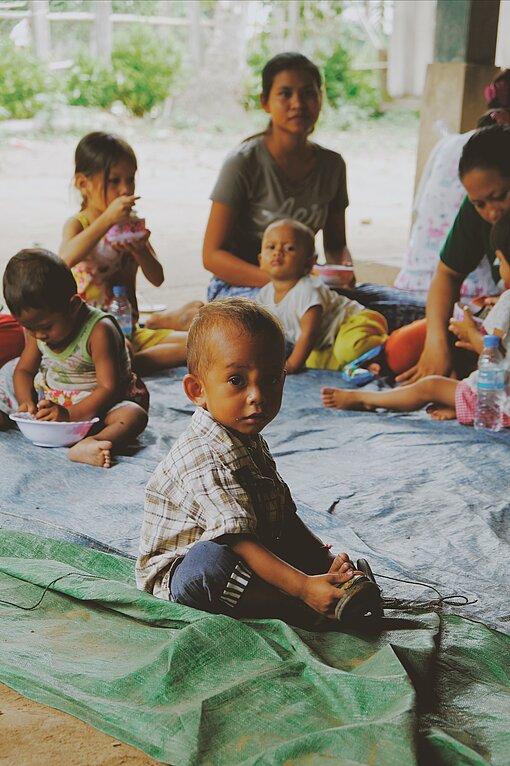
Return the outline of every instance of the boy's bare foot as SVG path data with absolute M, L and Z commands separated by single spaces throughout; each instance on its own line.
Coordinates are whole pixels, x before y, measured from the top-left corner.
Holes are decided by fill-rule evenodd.
M 360 401 L 358 392 L 353 390 L 348 390 L 325 387 L 320 390 L 324 407 L 348 410 L 370 410 L 374 408 Z
M 80 462 L 104 468 L 110 468 L 111 464 L 111 454 L 112 442 L 107 440 L 99 440 L 94 437 L 87 437 L 82 440 L 71 447 L 68 451 L 68 458 L 73 461 Z
M 168 310 L 157 312 L 150 316 L 145 323 L 146 329 L 167 329 L 184 331 L 188 330 L 193 319 L 200 309 L 204 304 L 200 301 L 193 301 L 186 304 L 179 309 L 174 311 Z
M 451 420 L 456 419 L 456 413 L 455 408 L 450 407 L 436 403 L 433 403 L 427 406 L 426 411 L 431 417 L 432 419 L 440 421 Z

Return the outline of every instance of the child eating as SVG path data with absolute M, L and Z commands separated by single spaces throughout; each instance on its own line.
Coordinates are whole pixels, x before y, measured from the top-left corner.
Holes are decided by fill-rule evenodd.
M 390 409 L 404 412 L 417 410 L 430 403 L 428 411 L 432 418 L 438 420 L 456 419 L 464 425 L 473 425 L 476 410 L 478 369 L 462 381 L 440 376 L 427 376 L 412 384 L 388 391 L 355 391 L 324 387 L 321 392 L 324 406 L 332 408 L 371 410 L 378 408 Z M 483 321 L 484 333 L 500 337 L 500 347 L 504 355 L 504 365 L 508 371 L 510 358 L 507 352 L 510 339 L 510 290 L 506 289 Z M 501 277 L 506 285 L 510 285 L 510 213 L 504 213 L 491 229 L 491 244 L 499 261 Z M 450 319 L 449 329 L 457 338 L 455 346 L 480 353 L 484 347 L 483 334 L 468 309 L 464 309 L 464 318 L 460 320 Z M 505 389 L 501 402 L 503 427 L 510 427 L 510 399 Z
M 270 224 L 264 232 L 259 260 L 260 267 L 272 281 L 262 288 L 255 300 L 276 315 L 282 324 L 287 343 L 293 347 L 284 367 L 289 374 L 299 372 L 303 367 L 340 370 L 348 363 L 375 347 L 383 344 L 387 337 L 387 322 L 379 312 L 366 309 L 359 303 L 332 291 L 317 278 L 309 275 L 315 260 L 315 244 L 313 232 L 305 225 L 293 219 L 283 219 Z
M 21 251 L 8 261 L 3 278 L 3 291 L 6 302 L 13 316 L 26 329 L 26 343 L 19 359 L 7 363 L 0 371 L 0 408 L 1 426 L 9 425 L 8 414 L 15 410 L 29 413 L 41 421 L 82 421 L 98 416 L 104 421 L 99 432 L 80 441 L 68 450 L 68 459 L 106 468 L 110 468 L 112 451 L 141 433 L 147 424 L 148 392 L 132 372 L 124 337 L 116 321 L 98 309 L 87 306 L 76 293 L 76 283 L 71 271 L 61 258 L 46 250 L 34 248 Z
M 191 302 L 174 313 L 166 312 L 166 329 L 139 328 L 136 290 L 136 278 L 139 268 L 151 284 L 159 286 L 164 280 L 163 270 L 149 239 L 150 233 L 144 226 L 135 234 L 140 238 L 132 239 L 118 231 L 119 226 L 140 229 L 141 221 L 133 217 L 133 208 L 139 197 L 135 196 L 136 156 L 131 146 L 119 136 L 97 131 L 83 137 L 76 148 L 74 182 L 82 198 L 81 211 L 65 222 L 59 254 L 72 269 L 77 282 L 79 295 L 88 303 L 108 312 L 112 299 L 114 286 L 124 286 L 132 309 L 133 330 L 128 338 L 133 355 L 133 367 L 141 375 L 161 369 L 185 364 L 186 331 L 201 302 Z
M 288 488 L 279 475 L 268 447 L 260 433 L 280 410 L 285 374 L 284 338 L 277 320 L 261 306 L 242 298 L 219 299 L 201 308 L 190 329 L 188 341 L 188 373 L 183 380 L 185 393 L 197 407 L 189 426 L 156 469 L 148 483 L 136 573 L 138 587 L 157 596 L 209 612 L 229 614 L 234 617 L 274 617 L 310 627 L 332 625 L 332 620 L 350 621 L 369 612 L 380 611 L 380 592 L 374 581 L 355 570 L 346 553 L 334 557 L 298 517 Z

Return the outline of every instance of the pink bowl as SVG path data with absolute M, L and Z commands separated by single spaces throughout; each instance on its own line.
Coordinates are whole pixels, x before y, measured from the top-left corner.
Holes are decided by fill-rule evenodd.
M 345 266 L 332 264 L 318 265 L 316 264 L 312 270 L 312 274 L 317 276 L 329 286 L 336 286 L 349 284 L 353 276 L 353 268 L 350 266 Z

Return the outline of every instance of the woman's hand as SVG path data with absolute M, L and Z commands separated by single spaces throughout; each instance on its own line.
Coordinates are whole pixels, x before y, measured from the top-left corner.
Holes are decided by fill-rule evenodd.
M 416 365 L 405 371 L 395 378 L 396 382 L 405 385 L 409 385 L 423 378 L 431 375 L 450 376 L 452 369 L 452 362 L 451 353 L 447 345 L 443 348 L 430 349 L 426 346 Z
M 65 407 L 45 399 L 42 399 L 37 406 L 37 412 L 35 416 L 37 420 L 57 422 L 65 422 L 69 421 L 69 412 Z

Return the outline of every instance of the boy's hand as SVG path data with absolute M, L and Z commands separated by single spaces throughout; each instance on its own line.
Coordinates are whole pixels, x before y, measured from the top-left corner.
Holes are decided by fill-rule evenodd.
M 330 573 L 339 572 L 343 574 L 344 573 L 350 570 L 354 570 L 354 566 L 347 553 L 340 553 L 335 556 L 328 571 Z
M 37 420 L 65 422 L 69 421 L 69 412 L 65 407 L 45 399 L 42 399 L 37 406 L 37 412 L 35 416 Z
M 348 566 L 346 570 L 342 572 L 329 572 L 323 575 L 315 575 L 306 577 L 305 585 L 302 593 L 301 600 L 318 613 L 329 617 L 333 617 L 335 607 L 342 595 L 339 591 L 337 586 L 351 579 L 355 573 L 354 569 Z
M 32 401 L 28 401 L 26 402 L 22 402 L 19 406 L 17 410 L 18 413 L 26 412 L 35 417 L 37 411 L 36 404 Z
M 112 225 L 124 222 L 128 220 L 132 209 L 137 201 L 141 197 L 133 195 L 121 195 L 111 202 L 106 211 L 110 224 Z

